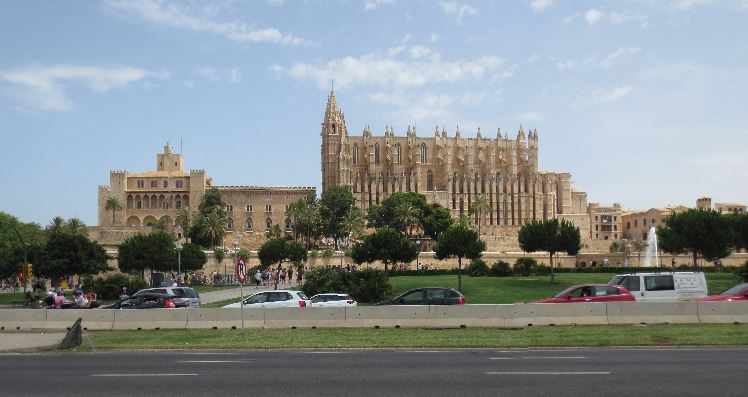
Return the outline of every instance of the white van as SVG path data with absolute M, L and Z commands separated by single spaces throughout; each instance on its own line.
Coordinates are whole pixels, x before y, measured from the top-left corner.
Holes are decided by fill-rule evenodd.
M 697 298 L 707 296 L 707 286 L 704 274 L 703 272 L 638 272 L 636 273 L 629 273 L 617 274 L 607 283 L 610 285 L 621 285 L 630 291 L 637 301 L 673 301 L 696 300 Z

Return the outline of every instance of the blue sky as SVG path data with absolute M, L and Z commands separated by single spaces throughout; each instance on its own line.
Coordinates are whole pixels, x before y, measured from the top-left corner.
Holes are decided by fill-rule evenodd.
M 353 1 L 96 1 L 50 2 L 10 0 L 0 2 L 0 135 L 4 181 L 0 190 L 0 210 L 46 225 L 53 216 L 79 217 L 92 226 L 97 223 L 97 186 L 108 184 L 109 169 L 141 171 L 155 168 L 155 155 L 168 140 L 178 150 L 181 139 L 187 169 L 203 169 L 221 185 L 320 186 L 319 132 L 331 79 L 335 81 L 338 103 L 346 114 L 349 132 L 358 136 L 367 123 L 380 135 L 391 124 L 399 136 L 415 124 L 419 135 L 432 136 L 435 125 L 446 127 L 451 137 L 458 124 L 464 136 L 474 136 L 478 126 L 484 135 L 495 135 L 497 127 L 514 136 L 519 126 L 538 129 L 541 170 L 572 173 L 574 187 L 588 192 L 589 202 L 621 203 L 625 209 L 645 209 L 672 204 L 694 205 L 696 197 L 709 196 L 718 202 L 748 202 L 748 141 L 748 0 L 635 0 L 601 1 L 568 0 L 458 1 L 377 0 Z

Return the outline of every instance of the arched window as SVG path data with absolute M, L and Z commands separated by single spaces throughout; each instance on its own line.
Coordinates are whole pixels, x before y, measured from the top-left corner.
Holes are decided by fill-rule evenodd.
M 434 191 L 433 174 L 433 173 L 430 169 L 427 174 L 427 191 Z
M 427 162 L 427 149 L 425 143 L 422 143 L 420 148 L 421 156 L 421 164 L 426 164 Z
M 234 225 L 233 220 L 232 218 L 227 218 L 227 226 L 226 224 L 227 229 L 233 229 Z
M 394 148 L 395 152 L 394 158 L 395 160 L 395 164 L 400 164 L 401 162 L 401 146 L 400 144 L 396 144 Z
M 141 197 L 140 195 L 136 195 L 135 199 L 136 203 L 136 209 L 143 209 L 143 207 Z
M 251 218 L 247 218 L 245 222 L 245 229 L 248 230 L 252 230 L 253 228 L 253 222 Z
M 358 164 L 359 150 L 358 145 L 354 143 L 353 147 L 352 160 L 354 165 Z
M 272 224 L 272 219 L 268 217 L 266 220 L 266 228 L 267 230 L 271 230 L 273 225 Z
M 285 223 L 285 228 L 286 230 L 290 230 L 292 227 L 291 219 L 290 218 L 286 218 Z
M 374 155 L 375 159 L 374 158 L 375 165 L 379 165 L 380 163 L 380 148 L 378 143 L 376 144 L 375 145 L 375 151 Z

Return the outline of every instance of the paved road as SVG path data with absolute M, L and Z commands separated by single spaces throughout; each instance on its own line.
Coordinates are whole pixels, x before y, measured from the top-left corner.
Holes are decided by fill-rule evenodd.
M 501 395 L 524 396 L 745 396 L 748 385 L 745 370 L 748 366 L 748 348 L 637 349 L 481 350 L 386 350 L 185 352 L 127 352 L 12 355 L 0 355 L 0 381 L 3 386 L 0 394 L 17 396 L 30 395 L 78 396 L 89 395 L 125 396 L 140 395 L 176 396 L 195 395 L 382 396 L 404 395 L 411 396 L 492 396 Z

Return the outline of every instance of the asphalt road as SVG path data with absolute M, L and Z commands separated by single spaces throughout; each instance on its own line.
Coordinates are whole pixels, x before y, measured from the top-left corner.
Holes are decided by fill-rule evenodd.
M 619 349 L 421 350 L 341 350 L 185 352 L 130 352 L 0 355 L 0 396 L 42 396 L 195 396 L 258 395 L 281 396 L 495 396 L 499 395 L 528 396 L 744 396 L 748 387 L 748 348 L 676 348 L 670 349 Z

